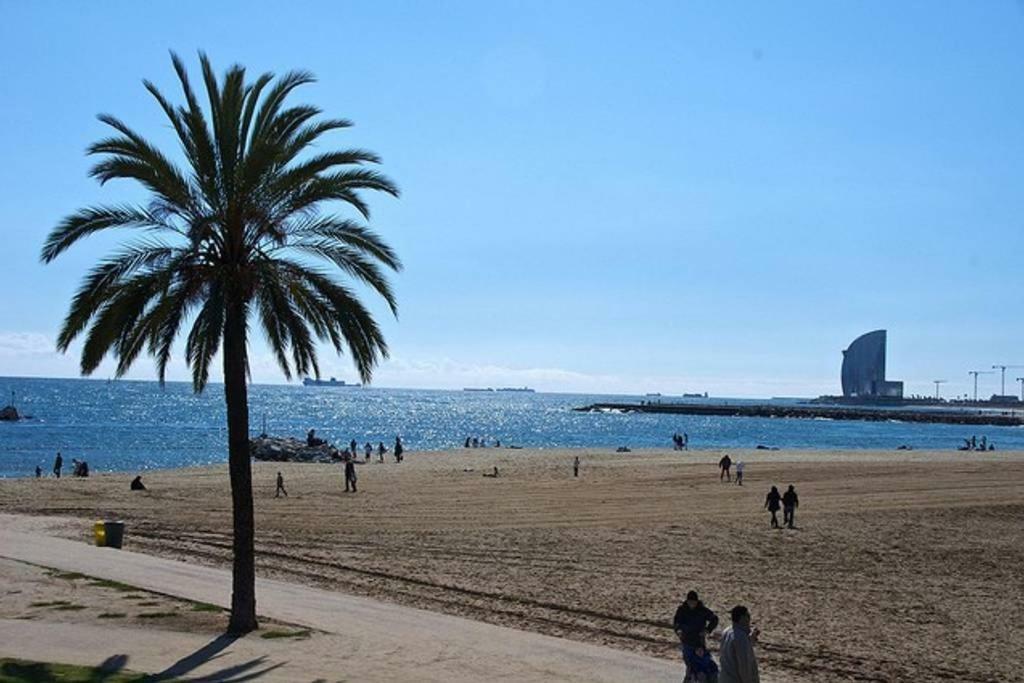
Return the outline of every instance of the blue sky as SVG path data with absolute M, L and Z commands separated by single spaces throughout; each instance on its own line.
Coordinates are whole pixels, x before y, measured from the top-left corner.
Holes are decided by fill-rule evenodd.
M 253 73 L 306 67 L 320 78 L 296 97 L 357 123 L 333 142 L 376 150 L 403 191 L 402 199 L 374 198 L 373 226 L 395 245 L 407 266 L 396 282 L 401 320 L 384 322 L 393 357 L 377 371 L 377 385 L 415 387 L 523 384 L 560 391 L 703 391 L 736 397 L 838 393 L 840 352 L 857 334 L 880 327 L 889 329 L 889 375 L 907 381 L 907 393 L 932 393 L 931 379 L 949 379 L 945 395 L 970 391 L 967 370 L 1024 361 L 1021 262 L 1024 244 L 1024 8 L 1016 2 L 880 2 L 664 3 L 530 2 L 282 3 L 240 2 L 57 3 L 0 1 L 0 147 L 0 227 L 4 243 L 0 272 L 0 375 L 77 376 L 77 358 L 54 354 L 52 339 L 84 269 L 115 245 L 114 238 L 95 238 L 45 268 L 37 261 L 41 242 L 59 218 L 82 205 L 140 198 L 126 183 L 101 188 L 87 177 L 86 145 L 106 133 L 94 114 L 112 112 L 173 151 L 167 127 L 140 80 L 149 78 L 176 96 L 167 50 L 177 50 L 195 67 L 195 51 L 204 48 L 220 68 L 239 61 Z M 252 348 L 256 381 L 283 382 L 259 340 Z M 322 364 L 328 374 L 353 379 L 350 362 L 327 353 Z M 995 374 L 982 378 L 982 395 L 999 389 Z M 152 364 L 140 361 L 132 377 L 153 377 Z M 173 375 L 188 376 L 180 358 Z

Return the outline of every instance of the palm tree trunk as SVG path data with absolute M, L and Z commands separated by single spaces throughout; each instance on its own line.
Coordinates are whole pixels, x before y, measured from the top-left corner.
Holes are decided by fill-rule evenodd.
M 226 306 L 223 353 L 229 448 L 229 468 L 233 509 L 233 579 L 231 613 L 228 631 L 233 634 L 245 634 L 258 628 L 256 617 L 254 540 L 254 514 L 249 436 L 247 389 L 246 317 L 244 304 L 231 302 Z

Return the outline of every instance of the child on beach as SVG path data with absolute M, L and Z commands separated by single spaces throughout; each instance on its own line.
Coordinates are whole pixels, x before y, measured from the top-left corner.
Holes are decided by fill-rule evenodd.
M 687 674 L 686 683 L 716 683 L 718 679 L 718 667 L 707 648 L 702 645 L 693 649 L 688 651 L 686 657 Z

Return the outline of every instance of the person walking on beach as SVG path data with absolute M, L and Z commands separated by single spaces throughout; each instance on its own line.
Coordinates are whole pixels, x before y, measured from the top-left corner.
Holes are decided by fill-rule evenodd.
M 729 455 L 725 454 L 719 461 L 720 473 L 720 481 L 724 478 L 731 483 L 731 478 L 730 469 L 732 465 L 732 461 Z
M 53 473 L 55 477 L 59 479 L 61 476 L 61 472 L 63 464 L 63 459 L 61 453 L 57 452 L 54 462 L 53 467 Z
M 771 527 L 774 528 L 781 528 L 780 527 L 777 517 L 777 513 L 780 507 L 781 496 L 775 486 L 772 486 L 771 489 L 767 495 L 764 507 L 771 513 Z
M 718 623 L 718 617 L 701 602 L 696 591 L 690 590 L 687 594 L 685 601 L 678 606 L 673 621 L 673 628 L 680 642 L 684 663 L 688 663 L 695 658 L 697 649 L 706 647 L 706 636 L 716 628 Z
M 759 632 L 757 628 L 751 629 L 751 614 L 745 606 L 737 605 L 730 612 L 732 625 L 724 631 L 721 640 L 719 653 L 720 661 L 720 670 L 719 683 L 759 683 L 758 663 L 753 647 L 757 640 Z
M 349 492 L 351 486 L 351 492 L 357 492 L 357 486 L 356 488 L 357 478 L 353 457 L 347 457 L 344 462 L 345 487 L 345 491 Z
M 387 450 L 386 446 L 385 446 L 381 440 L 378 444 L 378 455 L 380 464 L 385 462 L 384 457 Z
M 37 465 L 35 468 L 35 476 L 37 479 L 42 477 L 42 470 L 41 466 Z
M 684 432 L 682 436 L 682 442 L 683 450 L 688 451 L 688 441 L 689 443 L 688 433 Z
M 394 455 L 396 459 L 396 462 L 401 463 L 403 459 L 403 455 L 404 449 L 402 441 L 400 436 L 396 436 L 395 441 L 394 451 Z
M 579 456 L 574 456 L 573 469 L 574 477 L 578 477 L 580 465 L 580 461 Z
M 736 481 L 737 485 L 742 486 L 743 481 L 743 477 L 745 466 L 745 461 L 738 461 L 736 464 Z
M 782 495 L 782 500 L 784 516 L 784 524 L 790 529 L 794 529 L 794 522 L 795 510 L 799 504 L 798 497 L 793 485 L 789 485 L 786 493 Z
M 276 485 L 275 498 L 279 497 L 282 493 L 286 497 L 288 497 L 288 493 L 285 489 L 283 476 L 281 472 L 279 471 L 276 478 Z
M 369 442 L 364 443 L 364 458 L 366 462 L 369 462 L 371 459 L 373 451 L 373 445 Z

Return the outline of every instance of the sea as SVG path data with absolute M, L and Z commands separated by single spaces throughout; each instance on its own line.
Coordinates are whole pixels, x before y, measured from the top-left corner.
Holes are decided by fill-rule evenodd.
M 334 444 L 381 442 L 391 447 L 399 434 L 408 452 L 428 453 L 462 446 L 468 436 L 512 446 L 547 448 L 578 447 L 671 447 L 671 434 L 687 432 L 691 449 L 774 447 L 789 449 L 893 449 L 902 444 L 918 449 L 954 449 L 965 437 L 985 435 L 999 449 L 1024 449 L 1024 428 L 889 422 L 837 421 L 822 419 L 766 418 L 577 412 L 572 409 L 598 402 L 638 402 L 652 398 L 639 396 L 484 391 L 416 390 L 363 387 L 307 387 L 299 385 L 251 385 L 249 395 L 251 433 L 303 438 L 310 428 Z M 0 477 L 32 476 L 38 464 L 47 473 L 58 450 L 69 468 L 72 458 L 88 460 L 91 470 L 129 472 L 220 463 L 226 460 L 226 420 L 222 384 L 210 385 L 203 394 L 194 394 L 190 383 L 72 379 L 0 378 L 0 406 L 12 400 L 26 420 L 0 423 Z M 743 403 L 758 401 L 713 398 L 684 400 Z M 654 400 L 683 400 L 665 396 Z M 792 403 L 797 399 L 772 399 Z

